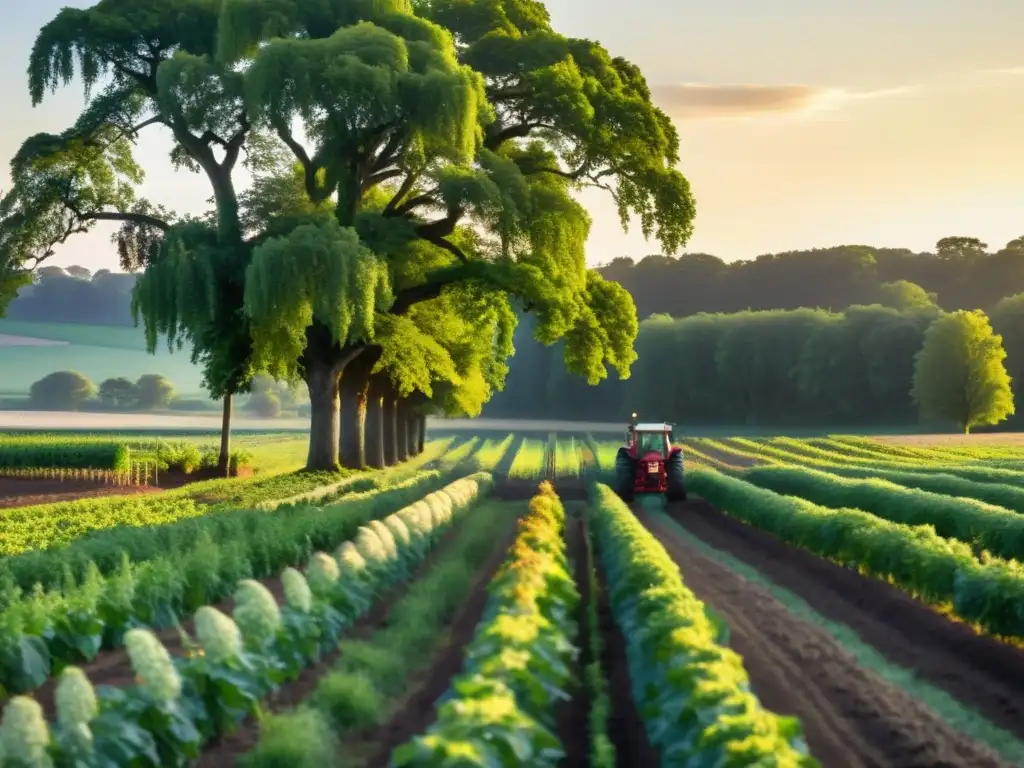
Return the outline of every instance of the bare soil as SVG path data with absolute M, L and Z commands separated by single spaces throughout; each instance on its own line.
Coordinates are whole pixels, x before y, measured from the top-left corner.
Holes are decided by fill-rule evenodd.
M 119 496 L 129 496 L 159 493 L 191 484 L 222 477 L 214 468 L 201 470 L 188 474 L 177 472 L 164 472 L 147 485 L 118 485 L 111 482 L 95 481 L 80 479 L 36 479 L 5 477 L 0 476 L 0 508 L 11 508 L 80 500 L 80 499 Z M 239 477 L 248 477 L 253 475 L 252 467 L 243 467 L 232 476 Z
M 79 480 L 28 479 L 0 477 L 0 508 L 11 508 L 31 506 L 83 499 L 113 496 L 126 496 L 159 493 L 164 489 L 151 486 L 122 486 Z
M 1009 765 L 987 748 L 951 728 L 921 702 L 864 667 L 825 629 L 795 616 L 765 590 L 705 556 L 668 527 L 648 518 L 638 507 L 638 513 L 680 567 L 686 586 L 723 616 L 731 627 L 730 646 L 742 656 L 754 691 L 765 707 L 779 714 L 799 716 L 811 751 L 827 768 L 992 768 Z M 672 515 L 688 523 L 716 512 L 701 501 L 673 505 Z M 846 622 L 862 610 L 857 601 L 867 599 L 853 585 L 847 606 L 832 618 Z M 813 570 L 793 579 L 804 587 L 792 590 L 798 594 L 815 591 L 818 581 Z M 928 642 L 917 650 L 923 657 L 928 655 Z M 763 554 L 756 566 L 774 561 Z M 884 633 L 878 651 L 887 652 Z M 703 537 L 704 527 L 694 531 Z M 717 547 L 721 540 L 708 541 Z
M 479 571 L 470 594 L 461 612 L 452 625 L 445 641 L 434 651 L 431 663 L 418 675 L 409 680 L 408 695 L 396 708 L 386 722 L 369 732 L 345 739 L 344 747 L 347 753 L 358 754 L 364 751 L 372 756 L 365 762 L 366 768 L 387 768 L 393 751 L 410 739 L 425 732 L 436 719 L 436 702 L 448 689 L 451 679 L 461 671 L 464 658 L 463 649 L 472 639 L 489 601 L 488 585 L 506 558 L 515 535 L 513 531 L 503 537 L 486 563 Z
M 660 755 L 650 742 L 633 697 L 626 653 L 626 643 L 613 618 L 605 584 L 603 569 L 599 562 L 595 564 L 598 578 L 598 593 L 596 597 L 598 616 L 598 625 L 602 638 L 601 667 L 607 681 L 611 702 L 611 711 L 607 726 L 608 735 L 615 752 L 617 768 L 636 768 L 661 765 Z
M 590 598 L 590 564 L 587 557 L 585 521 L 583 517 L 567 516 L 565 534 L 567 554 L 572 568 L 572 574 L 581 598 L 575 618 L 578 629 L 575 645 L 579 650 L 574 666 L 574 686 L 568 692 L 571 698 L 561 704 L 558 711 L 556 731 L 566 754 L 561 764 L 562 768 L 587 768 L 589 753 L 588 720 L 591 703 L 585 679 L 585 670 L 591 660 L 589 630 L 587 615 Z
M 979 633 L 967 625 L 950 620 L 891 585 L 862 575 L 785 543 L 719 511 L 700 499 L 669 507 L 669 515 L 702 540 L 757 569 L 772 582 L 796 594 L 821 616 L 849 626 L 858 636 L 892 662 L 909 670 L 972 708 L 1001 728 L 1024 739 L 1024 650 Z

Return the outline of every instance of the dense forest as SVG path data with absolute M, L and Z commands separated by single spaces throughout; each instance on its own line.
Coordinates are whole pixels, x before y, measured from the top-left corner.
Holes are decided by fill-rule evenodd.
M 609 379 L 594 388 L 565 372 L 560 345 L 546 347 L 531 339 L 530 318 L 523 318 L 514 340 L 516 353 L 505 390 L 494 397 L 485 410 L 486 416 L 512 418 L 550 418 L 624 422 L 632 411 L 642 411 L 648 418 L 695 426 L 822 427 L 896 427 L 920 422 L 921 410 L 913 395 L 917 357 L 935 320 L 947 315 L 924 290 L 906 281 L 879 287 L 880 304 L 850 306 L 841 312 L 807 308 L 696 314 L 676 319 L 665 314 L 651 316 L 641 323 L 636 345 L 638 356 L 628 380 Z M 1024 330 L 1024 293 L 998 301 L 989 311 L 991 326 L 1002 338 L 1006 370 L 1012 379 L 1014 394 L 1024 395 Z M 961 381 L 963 353 L 953 341 L 942 351 L 947 360 L 928 376 L 936 383 Z M 1019 428 L 1024 421 L 1019 415 L 1002 423 L 1002 428 Z M 949 428 L 953 419 L 939 417 L 935 428 Z
M 842 246 L 765 255 L 749 260 L 727 262 L 708 254 L 686 254 L 679 257 L 652 255 L 635 262 L 622 256 L 597 270 L 607 279 L 620 283 L 632 295 L 640 319 L 655 314 L 683 317 L 700 313 L 726 313 L 750 310 L 821 308 L 839 312 L 853 305 L 868 305 L 880 301 L 884 283 L 906 280 L 934 293 L 939 306 L 948 311 L 979 308 L 989 310 L 1004 297 L 1024 292 L 1024 236 L 994 250 L 976 239 L 950 237 L 940 241 L 934 253 L 915 253 L 905 249 Z M 132 325 L 130 305 L 135 276 L 101 270 L 92 275 L 82 267 L 50 267 L 40 269 L 34 285 L 23 288 L 6 313 L 11 319 L 113 325 Z

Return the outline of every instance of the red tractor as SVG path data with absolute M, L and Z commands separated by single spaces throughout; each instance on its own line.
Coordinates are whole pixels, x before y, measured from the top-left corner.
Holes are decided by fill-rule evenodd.
M 668 501 L 684 501 L 687 497 L 685 485 L 683 456 L 681 448 L 672 446 L 672 425 L 665 423 L 637 423 L 634 413 L 628 429 L 625 446 L 619 448 L 616 458 L 615 475 L 615 490 L 624 501 L 631 502 L 636 494 L 651 493 L 665 494 Z

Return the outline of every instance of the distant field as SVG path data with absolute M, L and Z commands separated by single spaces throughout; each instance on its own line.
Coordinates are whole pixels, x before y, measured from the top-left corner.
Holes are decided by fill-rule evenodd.
M 125 377 L 133 380 L 144 374 L 160 374 L 172 380 L 180 396 L 202 396 L 200 370 L 189 361 L 190 349 L 177 350 L 172 354 L 163 343 L 152 356 L 146 352 L 144 335 L 141 328 L 134 328 L 0 320 L 0 393 L 26 393 L 32 383 L 57 370 L 77 370 L 98 384 L 106 378 Z

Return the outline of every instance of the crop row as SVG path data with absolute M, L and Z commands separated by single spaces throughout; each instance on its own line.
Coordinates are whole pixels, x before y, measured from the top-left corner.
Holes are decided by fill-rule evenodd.
M 340 495 L 336 502 L 323 505 L 302 504 L 271 514 L 257 510 L 226 513 L 176 524 L 190 530 L 176 532 L 180 545 L 145 560 L 132 561 L 122 549 L 120 568 L 105 576 L 94 566 L 80 584 L 68 583 L 63 590 L 11 594 L 0 618 L 0 685 L 12 692 L 32 690 L 66 665 L 91 661 L 101 649 L 117 647 L 129 629 L 141 626 L 160 629 L 173 626 L 203 605 L 219 601 L 231 593 L 239 582 L 251 578 L 264 578 L 307 561 L 315 549 L 331 549 L 359 528 L 444 485 L 447 479 L 436 471 L 423 471 L 396 485 Z M 165 538 L 170 526 L 147 529 L 151 538 Z
M 0 609 L 5 605 L 12 587 L 30 591 L 37 582 L 47 589 L 66 585 L 69 573 L 72 581 L 82 580 L 96 567 L 104 575 L 120 568 L 124 553 L 134 562 L 190 552 L 204 527 L 232 524 L 213 522 L 207 518 L 223 516 L 219 513 L 248 509 L 267 509 L 297 501 L 307 494 L 322 494 L 325 488 L 333 488 L 336 493 L 370 490 L 437 460 L 447 447 L 448 441 L 429 442 L 421 455 L 381 473 L 355 473 L 339 482 L 337 473 L 299 473 L 243 479 L 215 479 L 157 495 L 114 496 L 0 510 L 0 523 L 5 530 L 0 553 L 8 556 L 0 560 Z
M 958 540 L 970 544 L 979 556 L 984 550 L 1004 559 L 1024 560 L 1024 516 L 1010 509 L 969 497 L 949 495 L 912 488 L 884 479 L 854 479 L 809 469 L 786 466 L 753 467 L 742 474 L 743 479 L 763 488 L 785 495 L 799 496 L 821 506 L 857 508 L 893 522 L 914 526 L 931 525 L 939 536 Z M 971 483 L 944 475 L 923 475 L 927 478 L 949 478 L 945 484 L 951 490 L 964 485 L 1023 493 L 1012 487 Z
M 56 692 L 57 719 L 49 725 L 39 704 L 29 697 L 14 697 L 5 708 L 0 734 L 7 761 L 35 766 L 51 764 L 78 765 L 184 766 L 197 758 L 204 744 L 260 713 L 260 702 L 336 646 L 338 638 L 388 589 L 408 578 L 455 518 L 462 515 L 490 486 L 491 476 L 482 473 L 462 479 L 383 519 L 363 525 L 333 555 L 316 551 L 305 575 L 289 567 L 281 575 L 286 600 L 282 606 L 260 581 L 244 580 L 235 590 L 232 617 L 207 604 L 196 613 L 196 636 L 191 654 L 173 659 L 156 635 L 147 629 L 131 628 L 124 637 L 127 656 L 139 683 L 123 688 L 104 687 L 95 691 L 84 673 L 74 667 L 63 670 Z
M 436 720 L 426 733 L 395 749 L 390 764 L 395 768 L 429 765 L 451 765 L 461 757 L 472 753 L 476 765 L 502 765 L 558 766 L 565 755 L 555 730 L 558 704 L 567 697 L 574 680 L 575 640 L 578 630 L 574 617 L 581 598 L 569 570 L 564 541 L 565 511 L 548 482 L 532 500 L 506 562 L 489 586 L 490 599 L 483 617 L 465 651 L 462 672 L 451 680 L 449 692 L 436 710 Z
M 830 458 L 822 458 L 793 452 L 742 438 L 731 438 L 726 442 L 700 438 L 694 441 L 722 451 L 771 464 L 785 464 L 810 467 L 831 472 L 854 466 L 872 470 L 954 475 L 971 481 L 1024 487 L 1024 472 L 1002 466 L 995 466 L 990 463 L 938 463 L 934 461 L 887 461 L 883 459 L 877 462 L 850 462 L 849 458 L 838 454 Z
M 371 634 L 341 641 L 337 660 L 317 681 L 315 688 L 291 710 L 279 711 L 261 720 L 259 742 L 238 764 L 247 768 L 271 768 L 291 765 L 300 768 L 336 768 L 340 765 L 375 764 L 388 758 L 389 744 L 381 744 L 373 736 L 405 721 L 403 710 L 410 700 L 410 691 L 433 677 L 433 670 L 442 665 L 457 623 L 473 611 L 472 598 L 481 579 L 486 579 L 495 552 L 505 548 L 516 519 L 507 502 L 490 501 L 479 504 L 463 522 L 436 562 L 389 607 L 386 623 Z
M 1024 614 L 1018 608 L 1024 604 L 1024 563 L 975 554 L 967 543 L 939 536 L 931 525 L 910 525 L 890 521 L 859 509 L 824 507 L 802 498 L 782 495 L 712 470 L 693 470 L 687 480 L 691 490 L 721 510 L 784 541 L 896 585 L 921 600 L 940 607 L 950 607 L 956 616 L 997 636 L 1024 638 Z
M 512 462 L 509 472 L 509 477 L 515 479 L 536 479 L 543 474 L 545 467 L 545 460 L 547 453 L 546 445 L 539 440 L 527 438 L 523 440 Z
M 659 750 L 664 765 L 762 765 L 817 766 L 818 762 L 808 755 L 800 722 L 794 718 L 778 716 L 764 709 L 753 694 L 740 656 L 720 643 L 725 626 L 708 615 L 703 604 L 685 586 L 679 571 L 666 551 L 608 486 L 596 485 L 590 520 L 614 619 L 625 639 L 632 694 L 652 744 Z

